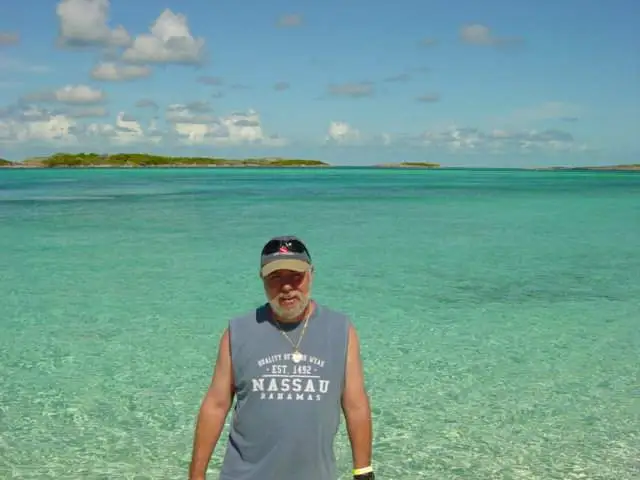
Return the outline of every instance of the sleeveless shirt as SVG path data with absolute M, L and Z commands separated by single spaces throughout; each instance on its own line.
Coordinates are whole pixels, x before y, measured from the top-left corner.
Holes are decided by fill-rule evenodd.
M 269 305 L 265 303 L 254 311 L 231 320 L 229 324 L 231 358 L 234 377 L 236 401 L 234 406 L 226 450 L 219 480 L 334 480 L 338 478 L 333 447 L 341 416 L 341 397 L 344 383 L 349 321 L 347 316 L 316 303 L 299 348 L 304 357 L 296 363 L 292 357 L 294 348 L 273 321 Z M 304 322 L 298 324 L 281 326 L 294 344 L 298 342 Z

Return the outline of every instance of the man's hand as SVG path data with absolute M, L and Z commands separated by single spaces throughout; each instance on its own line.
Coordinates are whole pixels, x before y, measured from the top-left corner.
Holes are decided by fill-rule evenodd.
M 223 429 L 226 417 L 231 407 L 234 395 L 233 378 L 230 350 L 229 332 L 226 328 L 220 340 L 216 363 L 210 385 L 201 405 L 195 430 L 193 446 L 192 458 L 189 470 L 189 480 L 205 480 L 206 472 L 211 456 Z
M 349 330 L 345 377 L 345 385 L 342 397 L 342 407 L 345 417 L 347 430 L 351 445 L 353 465 L 354 469 L 364 468 L 371 465 L 372 453 L 372 421 L 369 400 L 365 387 L 363 368 L 360 352 L 359 340 L 354 327 L 350 325 Z

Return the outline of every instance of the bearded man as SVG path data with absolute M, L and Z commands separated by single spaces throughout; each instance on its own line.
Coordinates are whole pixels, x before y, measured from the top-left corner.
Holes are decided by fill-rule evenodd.
M 372 423 L 369 399 L 365 386 L 358 336 L 348 316 L 318 303 L 311 298 L 314 269 L 308 249 L 300 239 L 290 236 L 273 238 L 264 245 L 261 254 L 260 275 L 268 301 L 253 311 L 230 320 L 221 337 L 212 380 L 202 402 L 196 424 L 189 480 L 204 480 L 209 462 L 235 398 L 232 420 L 219 480 L 336 480 L 338 475 L 333 447 L 343 412 L 351 448 L 354 480 L 375 479 L 372 467 Z

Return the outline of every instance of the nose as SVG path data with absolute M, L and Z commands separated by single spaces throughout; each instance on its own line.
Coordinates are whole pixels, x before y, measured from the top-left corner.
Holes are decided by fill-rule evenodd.
M 293 290 L 292 282 L 289 280 L 283 279 L 283 280 L 280 287 L 282 291 L 288 292 L 292 290 Z

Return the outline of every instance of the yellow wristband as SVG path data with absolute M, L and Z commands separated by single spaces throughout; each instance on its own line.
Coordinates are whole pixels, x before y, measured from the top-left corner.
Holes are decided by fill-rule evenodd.
M 372 466 L 368 466 L 361 468 L 353 469 L 352 474 L 355 475 L 360 475 L 368 473 L 373 472 L 373 470 Z

